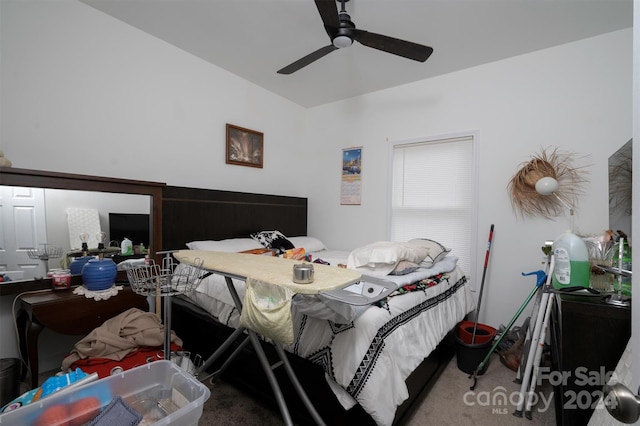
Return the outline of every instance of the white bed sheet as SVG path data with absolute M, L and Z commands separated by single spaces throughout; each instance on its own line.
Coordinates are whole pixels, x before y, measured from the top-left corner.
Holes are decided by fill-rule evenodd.
M 303 315 L 293 309 L 295 340 L 286 350 L 322 366 L 325 371 L 327 379 L 338 399 L 347 410 L 357 402 L 371 415 L 378 425 L 391 425 L 396 409 L 408 396 L 405 380 L 411 373 L 436 347 L 449 331 L 470 312 L 474 309 L 474 302 L 463 271 L 454 264 L 455 270 L 445 274 L 439 283 L 422 291 L 413 292 L 388 298 L 387 307 L 367 306 L 350 324 L 340 324 Z M 240 315 L 234 305 L 223 277 L 219 275 L 213 275 L 201 282 L 196 291 L 186 294 L 190 299 L 224 324 L 234 328 L 238 327 Z M 434 275 L 434 270 L 420 270 L 404 276 L 386 276 L 401 286 Z M 320 258 L 333 264 L 346 262 L 347 252 L 325 250 L 314 254 L 314 259 Z M 244 298 L 244 281 L 233 280 L 240 298 Z M 450 269 L 447 265 L 439 268 Z

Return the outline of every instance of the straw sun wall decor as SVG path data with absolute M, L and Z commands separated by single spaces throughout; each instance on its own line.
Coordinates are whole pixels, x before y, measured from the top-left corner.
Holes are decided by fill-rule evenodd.
M 508 189 L 514 211 L 518 216 L 527 217 L 541 216 L 548 219 L 552 219 L 564 213 L 567 207 L 562 201 L 566 202 L 572 209 L 576 206 L 578 198 L 584 194 L 584 185 L 587 181 L 588 172 L 585 166 L 576 166 L 575 162 L 579 159 L 575 153 L 561 150 L 556 148 L 542 148 L 540 152 L 532 156 L 530 160 L 522 163 L 519 170 L 511 179 L 508 185 Z M 558 187 L 553 196 L 543 195 L 536 191 L 536 184 L 542 177 L 551 177 L 557 181 Z

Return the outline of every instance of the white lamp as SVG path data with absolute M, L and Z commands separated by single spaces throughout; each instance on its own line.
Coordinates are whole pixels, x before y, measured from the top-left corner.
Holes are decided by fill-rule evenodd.
M 352 40 L 350 37 L 343 35 L 338 35 L 340 36 L 336 36 L 333 40 L 333 45 L 338 48 L 343 48 L 348 47 L 352 45 Z
M 535 188 L 536 192 L 543 196 L 547 196 L 551 195 L 555 196 L 557 200 L 569 210 L 571 222 L 570 224 L 573 231 L 573 221 L 574 211 L 573 207 L 558 195 L 556 191 L 557 191 L 559 186 L 558 182 L 555 178 L 548 176 L 539 179 L 535 184 Z
M 543 177 L 536 182 L 535 187 L 536 191 L 540 194 L 545 196 L 554 194 L 558 188 L 558 184 L 557 180 L 552 177 Z
M 556 197 L 560 203 L 562 203 L 570 212 L 570 216 L 574 214 L 572 206 L 562 198 L 558 195 L 557 190 L 559 185 L 556 179 L 552 177 L 543 177 L 536 182 L 535 187 L 536 191 L 541 195 L 546 196 L 552 195 Z

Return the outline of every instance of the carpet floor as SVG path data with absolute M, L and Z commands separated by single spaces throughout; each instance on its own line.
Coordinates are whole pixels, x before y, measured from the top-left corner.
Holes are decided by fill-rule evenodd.
M 501 363 L 498 356 L 494 353 L 484 375 L 478 376 L 476 388 L 471 392 L 470 387 L 473 383 L 468 374 L 458 369 L 455 357 L 451 360 L 430 392 L 413 415 L 405 424 L 411 426 L 431 424 L 444 425 L 541 425 L 556 425 L 553 401 L 553 390 L 546 382 L 536 389 L 536 404 L 531 411 L 531 419 L 514 415 L 521 385 L 515 382 L 516 374 Z M 266 426 L 283 424 L 278 411 L 273 411 L 221 379 L 214 384 L 204 382 L 211 388 L 211 396 L 205 405 L 199 425 L 203 426 L 224 425 Z
M 531 411 L 531 419 L 514 415 L 521 385 L 515 382 L 516 374 L 501 363 L 495 353 L 491 359 L 484 375 L 478 376 L 476 388 L 471 392 L 470 387 L 473 383 L 468 374 L 458 369 L 455 356 L 449 363 L 428 395 L 421 403 L 410 419 L 404 424 L 411 426 L 431 424 L 444 425 L 537 425 L 556 425 L 553 400 L 553 390 L 546 381 L 536 388 L 536 402 Z M 199 426 L 229 426 L 233 425 L 252 426 L 274 426 L 284 424 L 278 410 L 267 406 L 228 383 L 222 378 L 212 383 L 209 379 L 203 383 L 211 389 L 211 395 L 204 405 L 202 415 L 199 421 Z M 57 372 L 51 371 L 40 374 L 40 383 Z

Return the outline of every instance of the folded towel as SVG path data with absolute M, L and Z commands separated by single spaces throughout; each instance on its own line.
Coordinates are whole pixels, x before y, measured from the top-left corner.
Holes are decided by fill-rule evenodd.
M 115 425 L 122 426 L 136 426 L 141 422 L 143 418 L 141 414 L 131 407 L 118 396 L 111 401 L 102 411 L 99 415 L 90 422 L 87 426 L 111 426 Z

